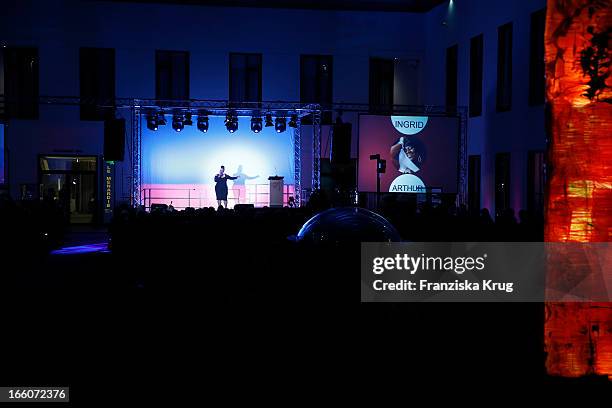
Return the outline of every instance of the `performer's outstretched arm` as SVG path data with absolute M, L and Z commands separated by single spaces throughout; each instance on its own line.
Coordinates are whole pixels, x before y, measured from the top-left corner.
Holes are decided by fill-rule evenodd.
M 398 142 L 393 145 L 392 146 L 390 150 L 390 157 L 392 158 L 392 162 L 395 168 L 399 170 L 400 169 L 399 158 L 399 156 L 398 158 L 400 152 L 403 147 L 403 137 L 400 137 L 398 141 Z
M 404 140 L 403 136 L 399 138 L 399 140 L 394 144 L 393 144 L 390 150 L 390 155 L 393 157 L 398 154 L 401 149 L 403 146 L 403 140 Z

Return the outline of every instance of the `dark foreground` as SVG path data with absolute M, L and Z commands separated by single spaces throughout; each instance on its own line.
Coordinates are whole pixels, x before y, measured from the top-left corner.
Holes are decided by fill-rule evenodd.
M 8 257 L 17 261 L 3 264 L 2 313 L 4 317 L 2 383 L 12 385 L 70 385 L 73 403 L 114 402 L 209 400 L 216 394 L 228 402 L 241 398 L 301 402 L 344 401 L 348 398 L 392 398 L 406 401 L 424 385 L 443 387 L 461 385 L 473 390 L 470 395 L 477 396 L 479 389 L 492 387 L 517 391 L 533 385 L 544 391 L 555 385 L 609 387 L 608 381 L 597 378 L 574 380 L 547 377 L 544 371 L 543 333 L 544 305 L 533 304 L 358 304 L 359 248 L 353 245 L 300 245 L 287 239 L 311 214 L 302 210 L 252 214 L 139 216 L 131 213 L 112 224 L 112 251 L 63 254 L 49 254 L 12 243 Z M 63 247 L 104 242 L 110 235 L 103 230 L 70 232 L 63 239 Z M 456 228 L 446 226 L 447 240 L 469 221 L 452 218 Z M 497 239 L 498 228 L 489 225 L 478 227 Z M 519 225 L 508 227 L 519 237 Z

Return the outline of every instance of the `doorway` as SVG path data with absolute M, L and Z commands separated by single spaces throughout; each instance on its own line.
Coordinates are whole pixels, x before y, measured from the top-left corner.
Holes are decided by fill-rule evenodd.
M 39 161 L 41 196 L 44 201 L 53 202 L 62 211 L 67 222 L 78 224 L 90 223 L 95 222 L 98 210 L 97 189 L 97 158 L 93 156 L 40 156 Z

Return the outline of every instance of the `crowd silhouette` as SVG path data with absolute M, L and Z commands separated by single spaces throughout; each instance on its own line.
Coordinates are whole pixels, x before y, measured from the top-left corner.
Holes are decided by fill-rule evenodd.
M 129 328 L 139 316 L 124 311 L 124 303 L 118 302 L 124 289 L 134 310 L 144 310 L 140 304 L 146 295 L 154 323 L 161 316 L 201 329 L 210 326 L 212 318 L 235 339 L 249 338 L 249 344 L 257 340 L 243 333 L 256 333 L 281 338 L 291 331 L 302 340 L 312 336 L 306 349 L 313 351 L 305 359 L 338 357 L 334 344 L 312 347 L 324 336 L 328 342 L 337 338 L 324 333 L 343 333 L 344 342 L 354 342 L 368 332 L 371 345 L 384 339 L 385 348 L 396 350 L 430 350 L 426 353 L 402 353 L 401 365 L 408 367 L 418 363 L 419 375 L 432 375 L 451 358 L 459 366 L 478 364 L 484 373 L 497 371 L 497 362 L 487 357 L 503 350 L 523 371 L 522 375 L 540 375 L 543 358 L 541 343 L 544 311 L 542 304 L 435 304 L 429 303 L 383 304 L 358 304 L 359 244 L 337 245 L 304 244 L 291 239 L 309 218 L 331 206 L 325 195 L 313 194 L 306 206 L 295 208 L 240 208 L 236 209 L 190 208 L 179 211 L 161 205 L 150 211 L 121 205 L 115 211 L 110 226 L 110 253 L 68 256 L 45 255 L 52 248 L 61 245 L 65 219 L 60 209 L 41 203 L 16 203 L 5 198 L 0 201 L 0 220 L 11 240 L 2 246 L 10 255 L 4 259 L 15 267 L 3 269 L 1 287 L 10 289 L 15 280 L 7 279 L 9 272 L 22 277 L 19 282 L 30 290 L 31 279 L 42 279 L 45 293 L 55 302 L 62 297 L 47 288 L 54 284 L 84 299 L 74 305 L 89 304 L 111 314 Z M 475 241 L 542 240 L 542 223 L 540 218 L 521 211 L 517 221 L 509 210 L 493 219 L 486 209 L 472 212 L 451 205 L 415 206 L 390 197 L 381 199 L 379 212 L 395 226 L 405 241 Z M 36 270 L 37 274 L 24 274 L 25 264 Z M 257 345 L 266 351 L 275 343 Z M 379 360 L 374 359 L 370 368 L 375 371 Z M 447 348 L 450 335 L 454 346 Z M 466 351 L 458 357 L 454 350 Z M 342 364 L 353 361 L 353 355 Z M 40 256 L 33 256 L 36 247 Z
M 172 270 L 173 283 L 209 278 L 218 272 L 241 275 L 248 271 L 268 271 L 277 276 L 288 270 L 303 272 L 312 269 L 323 268 L 332 271 L 352 264 L 335 264 L 339 254 L 345 249 L 348 259 L 353 252 L 354 267 L 358 269 L 358 249 L 352 246 L 328 248 L 305 248 L 292 241 L 291 237 L 297 234 L 303 224 L 314 215 L 330 207 L 330 202 L 322 195 L 313 195 L 306 206 L 298 208 L 239 208 L 235 209 L 189 208 L 181 211 L 169 210 L 162 206 L 150 211 L 122 206 L 117 209 L 110 227 L 113 254 L 133 265 L 129 269 L 135 272 L 134 280 L 141 281 L 159 272 L 163 275 Z M 543 241 L 543 222 L 540 218 L 521 210 L 518 221 L 509 209 L 494 219 L 486 209 L 470 213 L 465 207 L 421 205 L 417 207 L 395 200 L 381 200 L 379 213 L 388 219 L 397 229 L 403 240 L 432 242 L 479 241 L 503 242 L 512 241 Z M 167 265 L 161 273 L 160 265 Z M 226 275 L 223 279 L 232 280 Z
M 242 208 L 236 209 L 212 208 L 189 208 L 179 211 L 170 206 L 155 206 L 150 212 L 142 208 L 132 208 L 124 204 L 116 208 L 109 228 L 114 250 L 121 252 L 126 247 L 134 248 L 139 242 L 148 247 L 162 242 L 166 251 L 172 247 L 184 247 L 194 243 L 247 241 L 251 247 L 285 242 L 289 236 L 295 235 L 306 221 L 317 213 L 331 207 L 333 203 L 323 194 L 313 194 L 306 206 L 298 208 Z M 524 210 L 519 211 L 517 218 L 512 209 L 506 209 L 494 218 L 488 209 L 469 210 L 464 206 L 419 204 L 397 200 L 393 194 L 382 198 L 377 211 L 394 225 L 404 240 L 432 242 L 441 241 L 522 241 L 539 242 L 543 240 L 543 216 Z M 4 250 L 9 250 L 26 247 L 42 253 L 62 244 L 63 234 L 67 226 L 67 220 L 63 210 L 57 202 L 45 200 L 37 201 L 14 201 L 7 195 L 0 195 L 0 217 L 5 233 Z

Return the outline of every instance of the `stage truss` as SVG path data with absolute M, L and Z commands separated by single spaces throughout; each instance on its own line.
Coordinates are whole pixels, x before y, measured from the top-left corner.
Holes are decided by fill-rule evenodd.
M 329 105 L 305 104 L 294 102 L 233 102 L 221 100 L 190 100 L 186 101 L 143 99 L 131 99 L 123 107 L 130 107 L 132 111 L 131 141 L 132 175 L 131 184 L 132 188 L 131 201 L 133 206 L 142 205 L 141 187 L 142 183 L 142 116 L 149 113 L 162 112 L 166 114 L 182 114 L 189 112 L 195 115 L 201 112 L 211 116 L 225 116 L 229 111 L 239 117 L 263 116 L 270 113 L 273 117 L 288 117 L 295 113 L 298 118 L 298 125 L 293 131 L 295 192 L 294 197 L 296 205 L 301 207 L 305 202 L 305 192 L 313 192 L 321 189 L 321 145 L 323 113 L 356 113 L 390 115 L 419 115 L 445 117 L 456 117 L 459 121 L 459 164 L 457 204 L 467 204 L 467 107 L 448 107 L 432 105 L 394 105 L 392 109 L 373 109 L 369 104 L 343 103 Z M 302 153 L 303 119 L 308 116 L 312 142 L 311 149 L 312 170 L 310 186 L 302 186 Z
M 459 121 L 459 187 L 457 197 L 457 204 L 466 204 L 467 197 L 467 107 L 448 107 L 432 105 L 395 105 L 391 108 L 377 109 L 363 103 L 307 104 L 296 102 L 234 102 L 223 100 L 173 100 L 118 98 L 106 100 L 65 96 L 39 96 L 39 106 L 73 106 L 86 105 L 114 109 L 116 116 L 124 118 L 129 125 L 129 141 L 126 145 L 131 162 L 131 170 L 128 175 L 130 188 L 129 199 L 132 206 L 142 205 L 141 193 L 142 179 L 142 116 L 150 112 L 163 112 L 168 115 L 189 112 L 196 115 L 202 112 L 210 116 L 224 116 L 230 111 L 238 116 L 267 115 L 288 117 L 293 114 L 298 115 L 298 127 L 293 129 L 295 192 L 296 205 L 303 205 L 306 191 L 315 191 L 321 189 L 321 141 L 323 113 L 341 114 L 345 112 L 386 115 L 420 115 L 450 117 L 457 117 Z M 307 116 L 312 136 L 312 170 L 310 187 L 302 185 L 302 139 L 304 135 L 304 120 Z M 4 106 L 8 100 L 0 93 L 0 106 Z
M 295 114 L 298 120 L 296 128 L 292 128 L 292 139 L 294 151 L 294 197 L 296 206 L 301 206 L 304 202 L 303 198 L 302 173 L 302 118 L 311 117 L 312 147 L 313 169 L 310 190 L 320 189 L 321 106 L 317 104 L 306 104 L 283 102 L 234 102 L 210 100 L 192 100 L 186 101 L 133 99 L 131 103 L 131 125 L 130 151 L 132 167 L 130 200 L 132 206 L 143 206 L 142 189 L 142 117 L 148 115 L 155 115 L 161 112 L 171 115 L 183 115 L 188 112 L 194 115 L 202 115 L 224 117 L 229 113 L 238 117 L 250 117 L 257 116 L 262 117 L 269 114 L 275 117 L 283 117 L 288 118 Z

